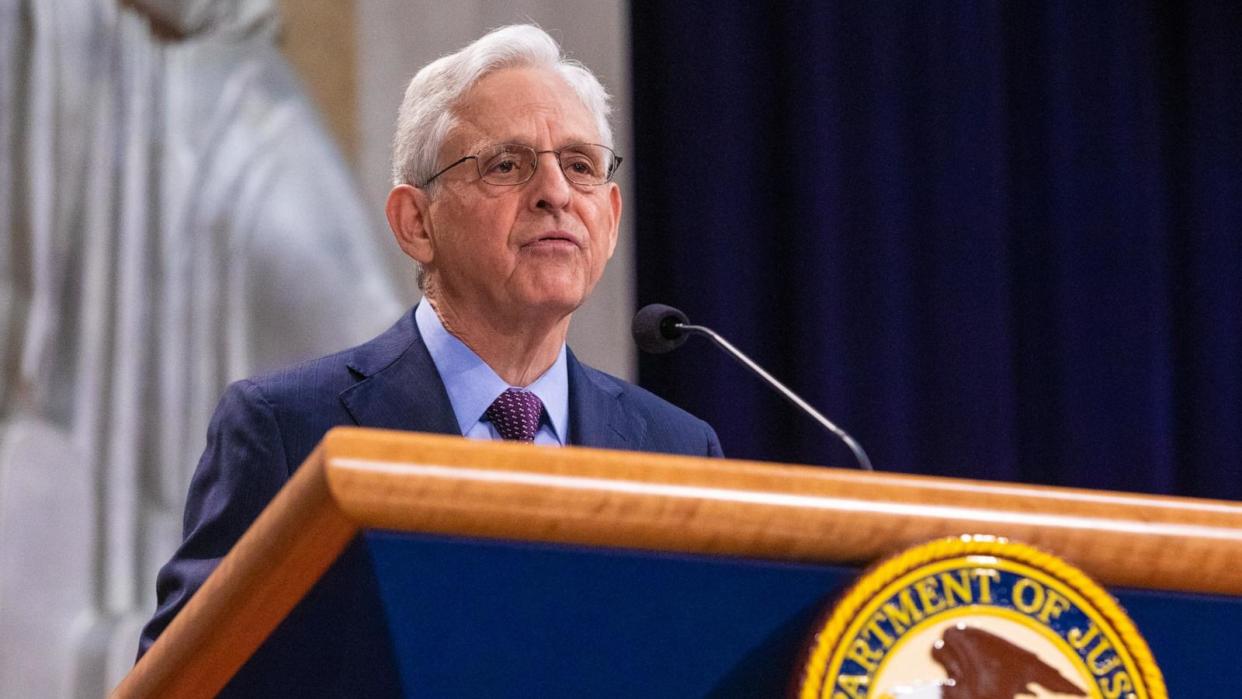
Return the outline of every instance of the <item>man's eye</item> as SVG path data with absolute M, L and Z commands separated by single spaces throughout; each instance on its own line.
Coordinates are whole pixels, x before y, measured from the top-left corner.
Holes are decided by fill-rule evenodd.
M 520 158 L 510 155 L 498 156 L 489 161 L 485 171 L 487 174 L 504 175 L 511 174 L 521 169 L 522 165 Z
M 593 163 L 587 158 L 580 156 L 568 159 L 564 166 L 568 170 L 576 174 L 587 175 L 593 175 L 597 170 Z

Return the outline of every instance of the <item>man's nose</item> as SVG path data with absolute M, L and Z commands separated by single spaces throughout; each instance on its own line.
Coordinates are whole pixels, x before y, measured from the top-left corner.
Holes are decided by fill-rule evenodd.
M 559 158 L 555 152 L 545 151 L 537 154 L 538 161 L 530 185 L 533 188 L 531 194 L 532 207 L 539 209 L 561 209 L 567 207 L 572 197 L 573 188 L 561 168 Z

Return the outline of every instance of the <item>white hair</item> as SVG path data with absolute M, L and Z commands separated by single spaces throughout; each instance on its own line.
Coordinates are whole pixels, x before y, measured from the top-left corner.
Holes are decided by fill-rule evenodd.
M 540 28 L 532 25 L 509 25 L 492 31 L 455 53 L 441 57 L 420 70 L 409 83 L 399 110 L 393 149 L 392 175 L 394 186 L 402 184 L 421 185 L 435 173 L 441 147 L 457 123 L 454 109 L 462 97 L 484 76 L 499 69 L 511 67 L 537 67 L 546 68 L 559 74 L 574 91 L 595 119 L 602 144 L 613 148 L 612 133 L 608 120 L 611 111 L 608 93 L 593 73 L 579 62 L 565 58 L 555 40 Z

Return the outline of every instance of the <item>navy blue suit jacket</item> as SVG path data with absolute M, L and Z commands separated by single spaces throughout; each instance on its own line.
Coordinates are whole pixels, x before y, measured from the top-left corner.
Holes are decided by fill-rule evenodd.
M 142 655 L 332 426 L 351 425 L 450 434 L 461 434 L 448 395 L 417 328 L 412 310 L 382 335 L 358 347 L 229 386 L 211 420 L 206 447 L 190 485 L 184 517 L 184 539 L 175 556 L 161 569 L 157 581 L 158 609 L 142 633 L 138 655 Z M 230 687 L 245 695 L 291 687 L 274 683 L 291 672 L 304 679 L 316 673 L 324 694 L 335 694 L 332 685 L 353 696 L 363 690 L 386 695 L 395 679 L 376 672 L 347 672 L 361 658 L 389 654 L 364 547 L 355 542 L 264 648 L 269 669 L 248 681 L 243 671 Z M 646 391 L 577 362 L 571 351 L 568 355 L 570 443 L 584 446 L 705 456 L 720 456 L 718 437 L 709 425 Z

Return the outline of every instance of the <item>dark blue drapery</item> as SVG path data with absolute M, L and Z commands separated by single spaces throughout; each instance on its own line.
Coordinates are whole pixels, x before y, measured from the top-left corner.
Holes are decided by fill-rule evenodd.
M 1242 3 L 911 3 L 879 2 L 695 3 L 672 0 L 632 4 L 636 190 L 629 212 L 637 217 L 638 302 L 669 302 L 719 330 L 859 438 L 879 469 L 1242 499 L 1242 38 Z M 642 358 L 641 383 L 714 423 L 729 456 L 842 465 L 849 453 L 701 339 L 671 355 Z

